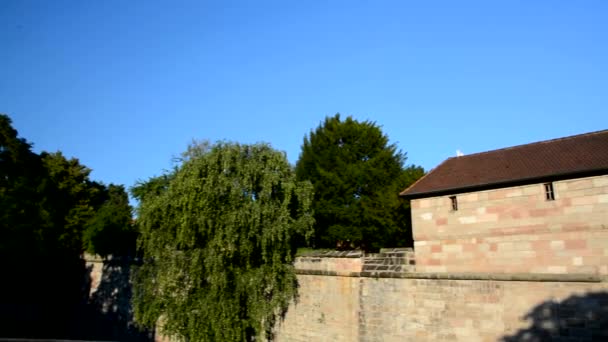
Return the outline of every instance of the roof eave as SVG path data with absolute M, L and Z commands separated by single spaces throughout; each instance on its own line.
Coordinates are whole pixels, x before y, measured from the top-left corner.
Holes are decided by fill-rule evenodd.
M 530 184 L 570 179 L 603 175 L 608 174 L 608 168 L 602 168 L 602 169 L 579 171 L 538 177 L 528 178 L 491 183 L 479 184 L 468 186 L 452 188 L 441 189 L 425 192 L 408 192 L 415 184 L 415 183 L 407 189 L 401 192 L 399 196 L 405 199 L 415 199 L 448 195 L 468 192 L 488 190 L 513 186 L 529 185 Z

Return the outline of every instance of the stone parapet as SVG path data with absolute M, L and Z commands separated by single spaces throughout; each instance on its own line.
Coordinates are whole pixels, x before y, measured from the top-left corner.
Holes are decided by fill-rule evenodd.
M 370 253 L 366 254 L 361 251 L 335 251 L 312 253 L 305 256 L 297 257 L 294 264 L 297 272 L 303 274 L 336 275 L 343 276 L 376 276 L 397 277 L 401 274 L 415 271 L 415 258 L 413 248 L 382 248 L 379 253 Z
M 362 251 L 328 251 L 309 254 L 305 256 L 297 257 L 294 263 L 295 269 L 307 270 L 320 273 L 328 273 L 340 275 L 347 275 L 353 272 L 360 272 L 362 267 L 362 258 L 364 254 Z
M 292 304 L 285 317 L 276 328 L 276 341 L 451 341 L 482 342 L 543 341 L 547 340 L 564 341 L 608 341 L 608 284 L 596 276 L 558 275 L 452 274 L 440 273 L 436 274 L 412 273 L 396 278 L 353 277 L 299 274 L 299 299 Z
M 415 265 L 416 265 L 414 252 L 412 248 L 387 248 L 380 250 L 380 253 L 374 254 L 368 254 L 364 256 L 363 265 L 361 272 L 373 276 L 377 275 L 400 274 L 415 271 Z
M 328 276 L 354 277 L 369 278 L 388 278 L 440 280 L 470 280 L 503 281 L 544 282 L 561 282 L 566 283 L 570 282 L 587 283 L 604 283 L 608 282 L 608 277 L 598 275 L 586 274 L 548 274 L 542 273 L 538 274 L 528 273 L 427 273 L 419 272 L 407 273 L 385 272 L 352 272 L 348 273 L 344 272 L 341 273 L 329 271 L 301 269 L 296 269 L 296 274 L 305 275 Z

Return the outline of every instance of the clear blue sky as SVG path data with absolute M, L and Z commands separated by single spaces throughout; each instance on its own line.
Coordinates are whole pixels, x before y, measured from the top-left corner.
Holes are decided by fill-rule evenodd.
M 399 147 L 408 153 L 408 162 L 431 169 L 460 148 L 465 154 L 608 128 L 608 1 L 238 1 L 54 1 L 1 0 L 0 9 L 0 112 L 10 115 L 21 136 L 34 143 L 36 151 L 61 151 L 93 169 L 92 179 L 131 186 L 137 179 L 145 179 L 171 167 L 171 157 L 180 153 L 192 139 L 228 139 L 247 143 L 265 141 L 286 152 L 292 164 L 297 160 L 304 135 L 317 126 L 325 116 L 337 113 L 376 121 Z

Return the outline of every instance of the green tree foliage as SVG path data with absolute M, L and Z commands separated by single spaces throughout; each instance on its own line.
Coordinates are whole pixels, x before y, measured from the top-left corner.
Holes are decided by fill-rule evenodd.
M 70 233 L 73 216 L 66 216 L 69 210 L 65 210 L 60 194 L 66 189 L 61 189 L 56 179 L 51 176 L 47 159 L 31 151 L 31 144 L 19 137 L 8 116 L 0 115 L 0 268 L 2 272 L 2 281 L 0 285 L 0 307 L 5 309 L 9 305 L 26 305 L 35 317 L 44 317 L 36 323 L 36 331 L 53 331 L 58 335 L 62 325 L 61 318 L 67 316 L 70 308 L 80 300 L 84 267 L 80 259 L 80 237 L 75 237 Z M 16 311 L 9 316 L 3 316 L 2 329 L 4 336 L 30 334 L 36 333 L 31 329 L 32 322 L 25 324 Z
M 0 293 L 0 309 L 4 304 L 29 305 L 36 310 L 32 315 L 38 317 L 52 330 L 61 329 L 62 324 L 58 320 L 69 316 L 69 309 L 81 300 L 83 294 L 84 265 L 81 255 L 85 248 L 95 252 L 99 249 L 104 254 L 124 251 L 122 235 L 117 233 L 130 227 L 130 210 L 124 188 L 111 185 L 107 187 L 89 179 L 90 170 L 79 163 L 78 159 L 67 159 L 60 152 L 35 154 L 31 149 L 31 144 L 19 137 L 8 116 L 0 114 L 0 267 L 2 274 Z M 0 328 L 6 335 L 9 328 L 17 333 L 19 329 L 16 315 L 12 315 L 15 321 L 2 321 L 7 324 Z M 33 330 L 27 326 L 25 331 L 33 335 L 37 331 L 48 331 L 40 326 Z M 54 336 L 61 336 L 56 330 Z M 131 237 L 132 245 L 135 239 Z
M 135 186 L 131 187 L 130 191 L 132 195 L 137 201 L 142 202 L 150 198 L 153 198 L 158 196 L 165 192 L 168 188 L 170 183 L 173 178 L 174 174 L 172 173 L 150 178 L 146 181 L 138 181 Z
M 142 199 L 138 213 L 139 241 L 144 263 L 136 274 L 134 286 L 134 300 L 135 318 L 142 325 L 153 327 L 161 319 L 164 334 L 177 336 L 189 341 L 246 341 L 270 332 L 278 316 L 286 309 L 296 290 L 296 280 L 292 265 L 293 257 L 292 241 L 297 234 L 307 235 L 311 232 L 312 216 L 309 210 L 312 198 L 312 186 L 307 182 L 298 182 L 284 154 L 264 144 L 242 145 L 235 143 L 219 143 L 214 145 L 205 144 L 191 147 L 181 165 L 170 178 L 153 178 L 148 187 L 140 184 L 136 188 Z M 167 187 L 162 179 L 171 179 Z
M 10 118 L 5 115 L 0 115 L 0 256 L 24 254 L 23 247 L 28 245 L 34 248 L 42 248 L 41 232 L 47 224 L 41 208 L 42 195 L 38 191 L 44 171 L 39 156 L 31 151 L 31 145 L 25 139 L 19 138 L 16 130 L 12 127 Z
M 83 242 L 87 251 L 91 253 L 100 255 L 104 257 L 110 255 L 120 256 L 133 255 L 135 251 L 137 233 L 132 221 L 132 209 L 129 204 L 128 195 L 123 186 L 119 186 L 110 184 L 106 190 L 103 203 L 87 223 L 83 235 Z
M 82 235 L 86 224 L 93 216 L 97 208 L 93 207 L 92 199 L 105 189 L 101 186 L 89 181 L 90 169 L 80 164 L 78 160 L 74 158 L 67 160 L 61 152 L 51 153 L 42 152 L 41 158 L 45 171 L 42 191 L 44 196 L 42 204 L 47 213 L 50 224 L 44 232 L 47 241 L 55 241 L 59 244 L 55 246 L 60 250 L 78 255 L 82 252 Z
M 126 192 L 122 186 L 106 185 L 89 180 L 90 170 L 74 158 L 66 159 L 61 152 L 51 153 L 43 152 L 39 155 L 31 151 L 31 144 L 19 137 L 8 116 L 0 114 L 0 225 L 0 253 L 7 253 L 11 255 L 36 255 L 41 258 L 60 255 L 79 257 L 84 248 L 93 253 L 108 254 L 124 252 L 129 238 L 133 249 L 134 243 L 131 221 L 131 210 Z
M 375 123 L 369 121 L 359 122 L 350 117 L 343 120 L 337 115 L 328 118 L 305 138 L 296 168 L 297 180 L 310 180 L 314 187 L 315 247 L 335 247 L 348 248 L 359 247 L 369 250 L 407 244 L 409 236 L 406 217 L 407 205 L 398 199 L 398 192 L 423 175 L 424 171 L 421 167 L 412 166 L 404 168 L 405 154 L 397 149 L 396 144 L 389 144 L 388 138 Z
M 78 255 L 84 251 L 94 254 L 98 254 L 105 257 L 112 254 L 116 256 L 132 254 L 135 249 L 136 233 L 132 224 L 132 210 L 128 201 L 128 195 L 123 186 L 111 184 L 107 186 L 89 179 L 91 170 L 80 164 L 76 158 L 66 159 L 61 152 L 51 153 L 42 152 L 40 156 L 46 172 L 43 181 L 43 206 L 48 213 L 48 217 L 52 222 L 44 233 L 49 241 L 53 240 L 58 242 L 57 248 L 63 251 L 69 251 Z

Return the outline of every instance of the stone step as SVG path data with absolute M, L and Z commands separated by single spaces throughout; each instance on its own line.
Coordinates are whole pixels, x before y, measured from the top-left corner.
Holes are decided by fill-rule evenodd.
M 381 274 L 382 273 L 394 273 L 413 272 L 415 269 L 415 261 L 413 248 L 386 248 L 385 249 L 381 249 L 379 253 L 366 254 L 363 259 L 362 271 Z
M 363 261 L 363 265 L 395 265 L 412 264 L 413 258 L 375 258 L 371 259 L 365 258 Z
M 406 265 L 365 265 L 362 269 L 363 272 L 403 272 L 408 270 L 408 266 Z
M 413 252 L 414 250 L 413 248 L 409 247 L 403 247 L 399 248 L 382 248 L 380 249 L 380 253 L 384 253 L 399 252 Z

